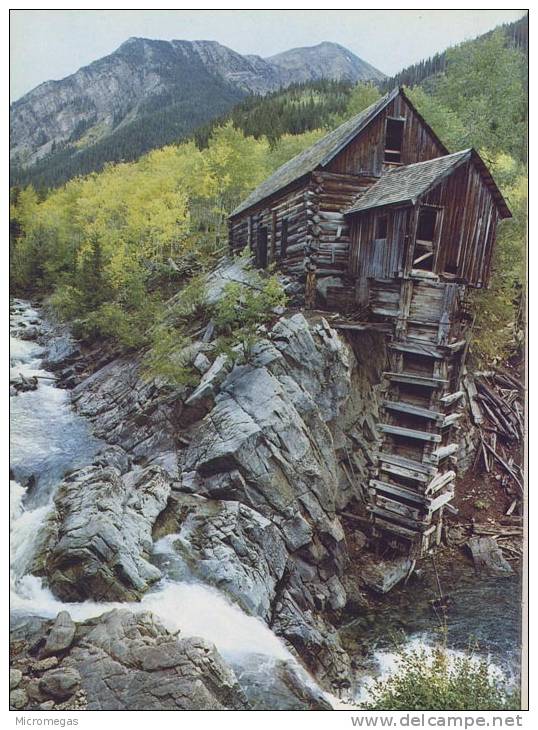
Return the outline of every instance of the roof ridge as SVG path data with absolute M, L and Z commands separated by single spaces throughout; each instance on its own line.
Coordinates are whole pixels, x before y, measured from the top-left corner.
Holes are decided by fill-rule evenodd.
M 251 207 L 264 198 L 272 195 L 314 169 L 319 166 L 325 166 L 344 147 L 394 98 L 400 93 L 399 87 L 395 87 L 361 112 L 350 118 L 334 129 L 330 131 L 315 143 L 284 163 L 259 185 L 232 211 L 231 216 L 236 215 Z M 273 183 L 281 177 L 285 178 L 275 187 Z M 292 171 L 293 177 L 286 179 L 286 173 Z M 305 162 L 303 169 L 299 163 Z M 298 168 L 294 174 L 293 169 Z
M 486 178 L 502 217 L 507 217 L 511 215 L 507 205 L 491 174 L 477 152 L 472 147 L 453 153 L 401 166 L 384 174 L 366 191 L 355 200 L 353 204 L 345 210 L 345 214 L 354 213 L 397 204 L 415 204 L 416 200 L 437 185 L 443 177 L 454 172 L 464 160 L 471 160 L 473 164 L 479 163 L 477 167 L 482 178 Z
M 412 163 L 405 165 L 401 165 L 395 168 L 388 171 L 389 174 L 398 172 L 402 170 L 406 170 L 409 168 L 430 163 L 437 161 L 441 159 L 446 159 L 451 158 L 457 156 L 464 156 L 464 154 L 472 153 L 474 151 L 473 148 L 469 148 L 455 152 L 445 155 L 441 155 L 437 157 L 426 160 L 422 160 Z

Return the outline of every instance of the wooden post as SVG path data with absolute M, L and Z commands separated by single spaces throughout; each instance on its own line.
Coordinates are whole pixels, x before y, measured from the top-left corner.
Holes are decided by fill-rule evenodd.
M 315 265 L 310 264 L 311 268 L 307 268 L 306 278 L 305 293 L 305 307 L 308 309 L 312 309 L 315 307 L 316 293 L 316 272 Z

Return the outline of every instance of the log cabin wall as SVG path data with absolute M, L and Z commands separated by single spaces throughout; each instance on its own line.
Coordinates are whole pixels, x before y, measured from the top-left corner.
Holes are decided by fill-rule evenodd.
M 267 264 L 278 262 L 280 268 L 289 273 L 299 274 L 303 272 L 304 248 L 314 213 L 313 200 L 315 196 L 312 189 L 310 176 L 306 176 L 293 185 L 273 196 L 264 200 L 258 205 L 243 212 L 229 221 L 229 245 L 232 253 L 238 253 L 248 246 L 257 258 L 261 229 L 267 230 Z
M 446 155 L 446 150 L 435 138 L 418 114 L 413 110 L 404 97 L 400 94 L 388 104 L 386 108 L 376 116 L 368 126 L 327 165 L 327 171 L 332 173 L 379 176 L 386 170 L 396 166 L 409 164 Z M 385 163 L 385 138 L 386 126 L 388 118 L 405 119 L 400 163 Z
M 349 221 L 344 217 L 344 212 L 361 193 L 365 192 L 378 178 L 353 174 L 331 173 L 323 170 L 318 170 L 312 173 L 313 211 L 312 225 L 310 230 L 312 243 L 316 250 L 317 277 L 347 275 L 349 259 L 350 241 Z

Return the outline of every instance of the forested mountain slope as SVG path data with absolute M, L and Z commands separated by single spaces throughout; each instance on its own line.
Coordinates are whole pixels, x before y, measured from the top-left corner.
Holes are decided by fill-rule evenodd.
M 311 48 L 296 48 L 269 59 L 253 56 L 244 56 L 214 41 L 161 41 L 132 37 L 110 55 L 100 59 L 62 80 L 43 83 L 11 106 L 11 158 L 13 181 L 21 183 L 31 181 L 40 186 L 54 185 L 71 177 L 98 169 L 107 161 L 132 160 L 151 149 L 185 138 L 199 126 L 227 111 L 248 94 L 264 94 L 300 82 L 324 79 L 344 80 L 351 83 L 372 79 L 380 82 L 384 75 L 343 47 L 333 43 L 323 43 Z

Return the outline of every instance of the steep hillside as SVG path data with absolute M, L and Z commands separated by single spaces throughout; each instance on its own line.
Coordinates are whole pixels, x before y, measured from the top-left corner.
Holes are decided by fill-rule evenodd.
M 420 61 L 405 68 L 394 76 L 385 78 L 380 85 L 381 90 L 387 91 L 397 85 L 413 86 L 424 82 L 445 71 L 447 59 L 446 50 L 428 58 Z M 528 49 L 528 14 L 518 21 L 498 26 L 504 31 L 509 47 L 518 48 L 527 53 Z M 473 43 L 490 36 L 493 31 L 490 31 L 466 43 Z
M 247 94 L 263 95 L 294 83 L 325 78 L 353 82 L 366 79 L 380 80 L 385 76 L 340 45 L 325 42 L 316 47 L 295 49 L 269 59 L 253 56 L 244 56 L 214 41 L 159 41 L 132 37 L 111 54 L 83 68 L 63 80 L 45 82 L 14 103 L 11 108 L 11 158 L 14 182 L 24 183 L 30 180 L 46 185 L 97 169 L 106 161 L 131 160 L 148 150 L 185 137 L 199 126 L 229 110 Z M 23 171 L 34 166 L 30 174 Z
M 216 126 L 231 120 L 236 128 L 241 129 L 246 135 L 258 138 L 265 136 L 272 144 L 285 134 L 301 134 L 306 131 L 330 127 L 336 119 L 345 114 L 353 89 L 353 83 L 346 81 L 321 80 L 292 85 L 284 89 L 263 96 L 250 94 L 230 111 L 195 130 L 194 138 L 200 147 L 204 147 Z

